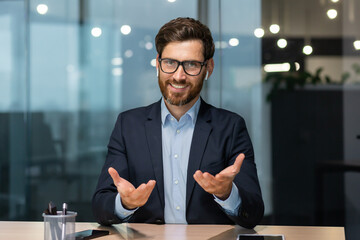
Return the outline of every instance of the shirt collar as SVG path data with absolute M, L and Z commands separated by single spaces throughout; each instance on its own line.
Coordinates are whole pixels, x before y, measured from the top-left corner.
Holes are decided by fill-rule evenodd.
M 199 98 L 195 103 L 184 115 L 188 115 L 191 119 L 194 126 L 195 125 L 200 107 L 201 102 L 200 97 Z M 169 116 L 173 117 L 167 108 L 165 104 L 165 101 L 163 97 L 162 96 L 161 105 L 161 115 L 162 125 L 164 125 L 166 121 L 167 116 Z

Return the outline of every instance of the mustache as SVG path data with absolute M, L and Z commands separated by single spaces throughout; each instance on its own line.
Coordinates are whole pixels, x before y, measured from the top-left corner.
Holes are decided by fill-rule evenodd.
M 180 81 L 173 79 L 169 79 L 165 82 L 169 84 L 172 83 L 170 84 L 175 84 L 182 85 L 180 84 L 185 84 L 188 82 L 185 80 L 180 80 Z

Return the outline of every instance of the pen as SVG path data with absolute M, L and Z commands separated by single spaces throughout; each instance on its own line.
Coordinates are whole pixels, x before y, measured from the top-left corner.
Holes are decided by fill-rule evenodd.
M 51 221 L 49 221 L 49 226 L 51 230 L 50 231 L 51 235 L 51 239 L 59 239 L 60 236 L 58 235 L 61 233 L 56 230 L 60 228 L 59 227 L 58 224 Z M 45 210 L 44 213 L 47 215 L 57 215 L 57 210 L 55 205 L 51 200 L 48 204 L 48 206 Z
M 51 200 L 48 205 L 48 214 L 53 215 L 57 215 L 57 210 L 55 205 Z
M 62 212 L 62 216 L 63 220 L 62 221 L 62 235 L 61 240 L 65 240 L 66 228 L 66 220 L 65 216 L 67 213 L 67 204 L 65 203 L 63 203 Z

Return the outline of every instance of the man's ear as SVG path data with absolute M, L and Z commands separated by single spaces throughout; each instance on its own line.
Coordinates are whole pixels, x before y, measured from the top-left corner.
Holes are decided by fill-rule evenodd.
M 207 75 L 206 73 L 206 78 L 205 78 L 206 80 L 211 76 L 214 69 L 214 62 L 213 58 L 212 58 L 208 60 L 206 67 Z
M 158 62 L 159 58 L 159 54 L 157 54 L 156 59 L 156 68 L 159 68 L 159 60 Z

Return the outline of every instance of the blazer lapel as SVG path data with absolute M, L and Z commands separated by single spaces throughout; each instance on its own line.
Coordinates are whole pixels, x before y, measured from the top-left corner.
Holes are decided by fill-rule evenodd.
M 146 135 L 148 146 L 150 153 L 151 159 L 156 180 L 156 186 L 158 193 L 160 197 L 160 201 L 163 208 L 164 208 L 164 185 L 163 174 L 162 151 L 162 144 L 161 121 L 161 110 L 160 101 L 155 103 L 150 110 L 146 124 L 145 122 Z
M 207 143 L 209 135 L 210 135 L 212 128 L 209 123 L 211 119 L 207 111 L 210 105 L 206 104 L 201 98 L 201 104 L 196 123 L 194 131 L 191 145 L 188 165 L 187 176 L 186 199 L 186 207 L 187 207 L 191 198 L 192 193 L 196 183 L 192 175 L 199 169 Z

